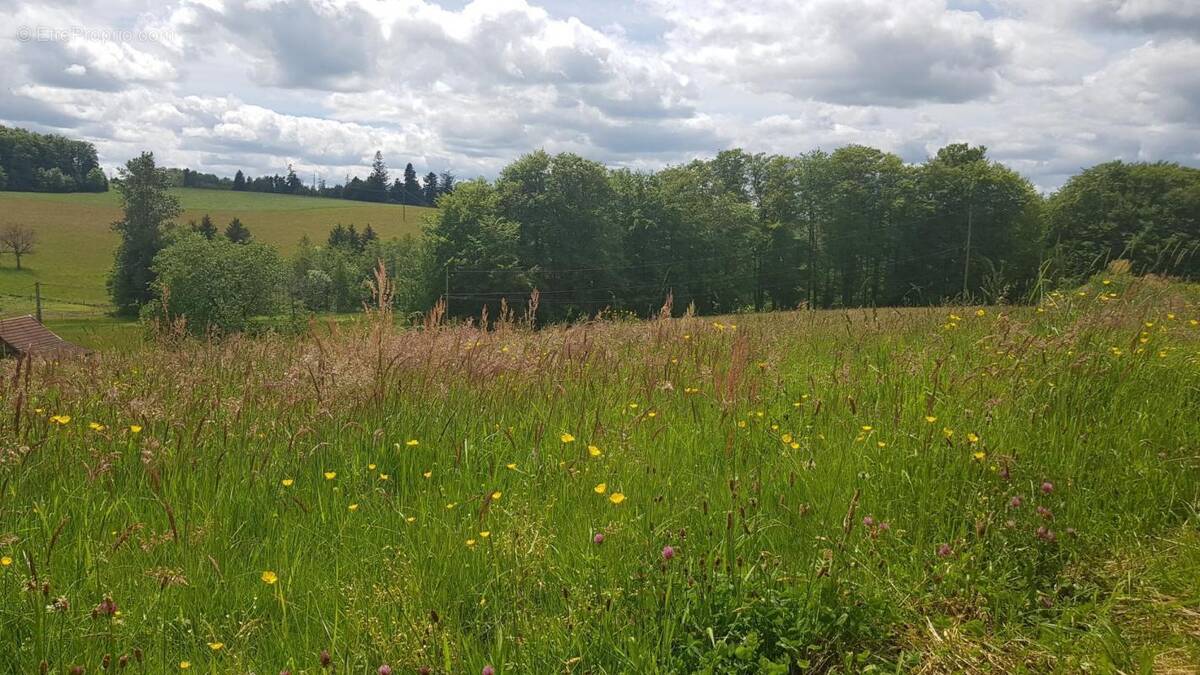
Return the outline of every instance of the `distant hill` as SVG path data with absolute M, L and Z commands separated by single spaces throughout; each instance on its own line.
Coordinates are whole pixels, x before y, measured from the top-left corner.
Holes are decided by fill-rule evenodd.
M 0 192 L 0 227 L 10 223 L 23 223 L 35 229 L 40 243 L 35 254 L 22 259 L 22 270 L 17 271 L 10 256 L 0 256 L 0 316 L 30 310 L 35 280 L 42 282 L 47 305 L 62 315 L 100 313 L 108 301 L 105 283 L 118 239 L 108 226 L 121 216 L 118 193 L 114 192 L 59 194 L 23 192 Z M 305 234 L 316 242 L 324 241 L 331 226 L 338 223 L 353 224 L 360 230 L 368 224 L 384 239 L 418 233 L 425 216 L 436 211 L 430 208 L 285 195 L 188 188 L 173 189 L 185 210 L 178 222 L 185 224 L 208 213 L 221 230 L 234 217 L 241 218 L 256 240 L 271 244 L 288 255 Z

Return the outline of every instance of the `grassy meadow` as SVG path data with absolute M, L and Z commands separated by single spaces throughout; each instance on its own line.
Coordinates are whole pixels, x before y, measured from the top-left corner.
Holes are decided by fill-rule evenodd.
M 0 435 L 0 672 L 126 667 L 133 672 L 276 673 L 396 673 L 916 672 L 1196 672 L 1200 643 L 1200 288 L 1116 276 L 1032 306 L 827 311 L 579 324 L 532 331 L 505 322 L 490 331 L 437 325 L 400 333 L 387 321 L 316 325 L 309 334 L 209 341 L 167 337 L 134 349 L 51 363 L 5 364 Z
M 10 256 L 0 257 L 0 314 L 9 315 L 32 312 L 34 282 L 43 283 L 44 309 L 48 323 L 103 314 L 108 301 L 105 283 L 118 239 L 108 226 L 121 217 L 118 193 L 111 191 L 104 193 L 55 194 L 0 191 L 0 227 L 10 223 L 23 223 L 35 229 L 40 240 L 37 253 L 24 258 L 19 272 Z M 171 191 L 178 196 L 185 211 L 178 221 L 184 223 L 208 213 L 222 230 L 232 218 L 239 217 L 257 240 L 271 244 L 285 254 L 290 253 L 304 236 L 323 242 L 333 224 L 354 224 L 360 230 L 369 223 L 383 238 L 418 232 L 424 217 L 433 210 L 426 208 L 274 194 L 178 188 Z

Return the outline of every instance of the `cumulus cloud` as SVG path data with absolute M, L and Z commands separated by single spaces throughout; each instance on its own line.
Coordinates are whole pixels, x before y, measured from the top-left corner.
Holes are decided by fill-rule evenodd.
M 1171 159 L 1200 165 L 1200 5 L 1163 0 L 768 0 L 626 0 L 584 5 L 559 0 L 169 0 L 11 1 L 0 6 L 0 25 L 51 30 L 49 40 L 0 34 L 0 122 L 83 137 L 95 143 L 109 169 L 148 148 L 166 164 L 222 173 L 282 173 L 290 162 L 300 173 L 340 181 L 348 174 L 364 175 L 376 149 L 397 168 L 410 160 L 421 170 L 451 170 L 462 176 L 495 175 L 505 163 L 530 150 L 573 151 L 618 167 L 657 168 L 739 145 L 756 152 L 794 153 L 865 142 L 919 162 L 947 142 L 985 143 L 993 154 L 1050 190 L 1081 167 L 1110 159 Z

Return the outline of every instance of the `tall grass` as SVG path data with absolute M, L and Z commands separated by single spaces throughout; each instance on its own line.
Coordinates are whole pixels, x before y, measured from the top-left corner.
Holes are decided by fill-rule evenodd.
M 69 361 L 5 364 L 0 499 L 0 671 L 127 668 L 146 672 L 319 672 L 323 653 L 340 672 L 373 672 L 385 662 L 397 672 L 595 672 L 794 672 L 800 670 L 1062 668 L 1060 657 L 1029 647 L 1037 634 L 1086 635 L 1101 585 L 1089 585 L 1083 572 L 1195 522 L 1200 474 L 1200 295 L 1194 287 L 1120 278 L 1049 298 L 1043 306 L 806 312 L 724 318 L 592 323 L 530 331 L 505 321 L 485 332 L 465 325 L 395 333 L 385 318 L 360 326 L 314 325 L 307 335 L 206 342 L 180 338 L 138 350 Z M 1107 662 L 1126 668 L 1135 650 L 1114 649 Z M 1006 661 L 1019 648 L 1033 661 Z

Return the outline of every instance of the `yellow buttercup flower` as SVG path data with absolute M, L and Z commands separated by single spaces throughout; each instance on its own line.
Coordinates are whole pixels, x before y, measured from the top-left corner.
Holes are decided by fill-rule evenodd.
M 594 445 L 589 445 L 588 448 L 589 455 L 593 457 L 598 457 L 603 454 L 601 450 L 596 446 Z
M 474 539 L 467 539 L 465 543 L 467 547 L 474 547 L 476 544 L 476 540 Z
M 486 538 L 490 537 L 490 531 L 485 530 L 479 532 L 479 536 L 482 538 Z
M 65 425 L 71 422 L 71 416 L 67 415 L 54 415 L 49 418 L 51 422 L 60 425 Z
M 95 431 L 102 431 L 106 429 L 106 426 L 100 423 L 94 421 L 89 423 L 89 428 Z
M 209 642 L 208 645 L 212 651 L 218 651 L 224 648 L 224 642 Z
M 368 464 L 368 470 L 373 471 L 377 468 L 377 465 L 373 463 L 369 463 L 371 464 Z
M 278 577 L 275 572 L 270 570 L 262 571 L 261 577 L 260 577 L 263 582 L 269 585 L 273 585 L 278 581 Z
M 324 478 L 327 480 L 334 480 L 336 477 L 336 472 L 330 471 L 326 471 L 324 474 Z
M 356 512 L 359 508 L 359 504 L 355 503 L 353 503 L 348 506 L 348 510 L 351 512 Z
M 7 556 L 2 556 L 4 557 L 0 557 L 0 566 L 7 567 L 11 565 L 13 561 L 11 557 Z
M 281 485 L 285 487 L 291 487 L 294 483 L 294 479 L 290 478 L 286 478 L 281 480 Z
M 607 487 L 606 483 L 599 483 L 593 488 L 595 493 L 599 494 L 603 494 L 607 491 Z
M 560 439 L 563 444 L 574 442 L 576 439 L 573 435 L 569 433 L 564 432 L 560 435 Z
M 430 470 L 431 471 L 426 471 L 422 474 L 424 478 L 429 479 L 432 475 L 432 471 Z
M 975 444 L 979 442 L 980 438 L 976 433 L 969 432 L 966 437 L 967 441 L 972 444 Z
M 491 499 L 492 501 L 496 501 L 500 500 L 502 496 L 502 492 L 500 491 L 494 491 L 491 495 Z
M 510 470 L 516 470 L 517 468 L 517 464 L 515 463 L 509 463 L 505 466 Z
M 134 424 L 129 426 L 129 431 L 134 434 L 138 434 L 142 431 L 143 427 L 139 425 Z
M 411 439 L 406 442 L 406 446 L 413 447 L 418 446 L 420 442 L 416 439 Z
M 936 422 L 938 417 L 930 415 L 926 415 L 924 418 L 927 423 L 932 424 Z
M 179 666 L 180 669 L 185 670 L 190 669 L 191 665 L 189 661 L 183 660 L 185 661 L 180 661 Z
M 615 505 L 619 505 L 625 500 L 625 496 L 619 492 L 612 493 L 609 498 L 609 501 Z

